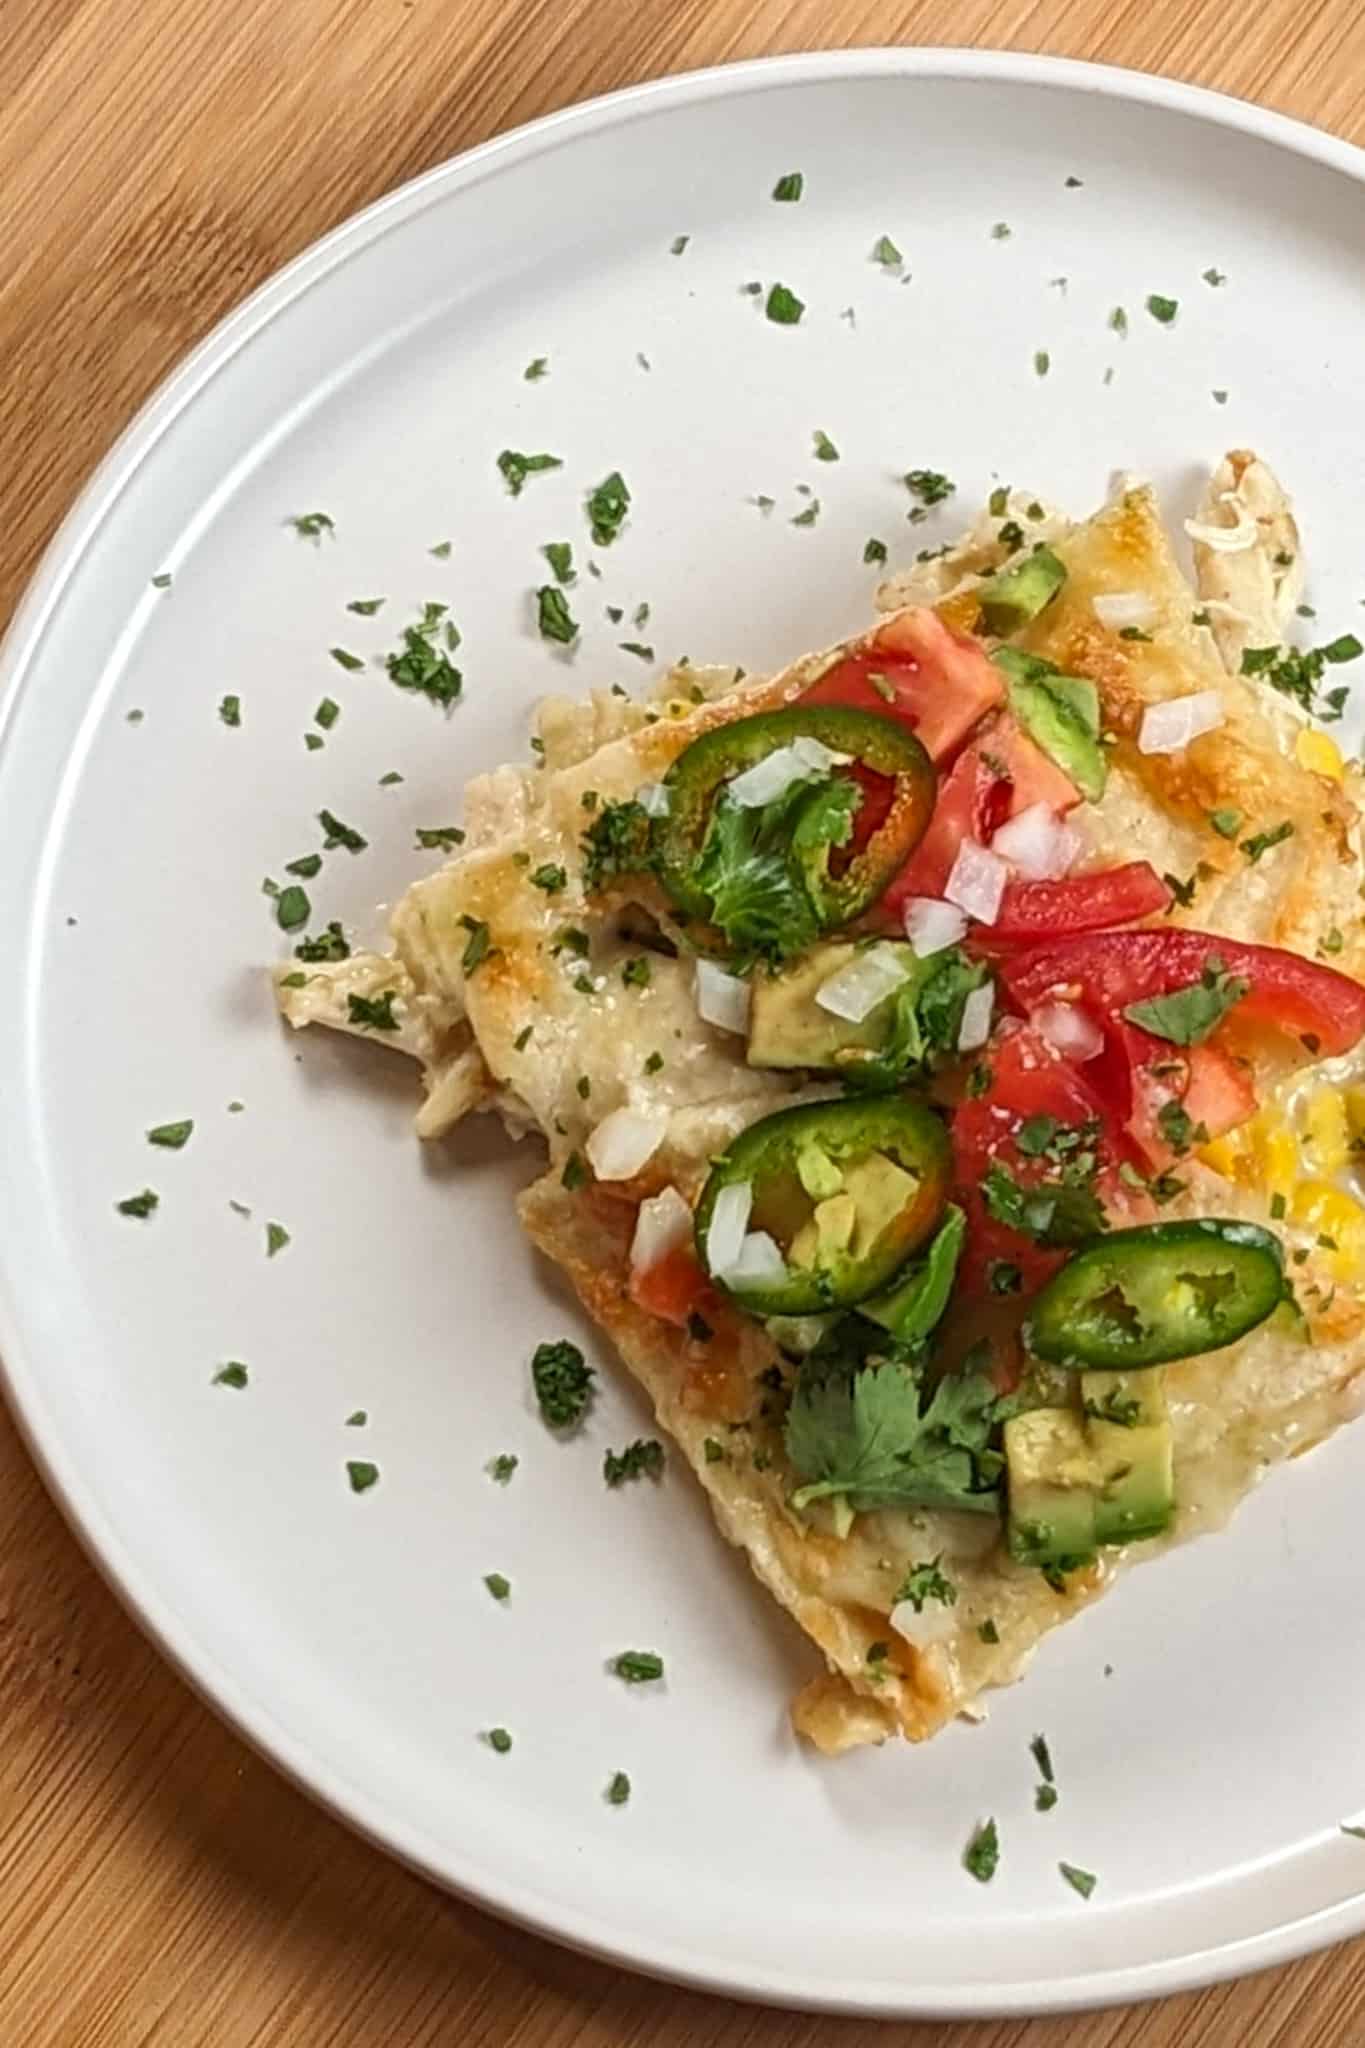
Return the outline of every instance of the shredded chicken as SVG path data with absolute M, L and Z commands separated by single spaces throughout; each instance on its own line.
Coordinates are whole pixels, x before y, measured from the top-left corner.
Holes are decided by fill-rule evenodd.
M 1249 449 L 1230 450 L 1210 478 L 1195 519 L 1184 522 L 1192 542 L 1197 589 L 1223 664 L 1229 674 L 1239 673 L 1244 649 L 1279 644 L 1303 589 L 1301 541 L 1287 495 L 1269 467 Z

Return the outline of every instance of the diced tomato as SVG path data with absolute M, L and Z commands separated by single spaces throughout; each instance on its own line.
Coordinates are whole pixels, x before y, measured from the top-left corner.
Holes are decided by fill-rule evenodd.
M 1004 697 L 1003 679 L 978 642 L 953 635 L 931 610 L 924 608 L 897 614 L 876 634 L 866 650 L 838 662 L 803 695 L 803 703 L 846 705 L 902 721 L 911 727 L 933 760 L 942 761 L 953 753 L 978 721 Z M 881 689 L 869 679 L 879 677 Z
M 967 1214 L 968 1232 L 960 1273 L 966 1290 L 990 1293 L 990 1266 L 1002 1260 L 1019 1268 L 1024 1293 L 1034 1292 L 1061 1264 L 1068 1253 L 1043 1246 L 990 1216 L 980 1186 L 993 1164 L 1000 1163 L 1024 1186 L 1040 1185 L 1056 1172 L 1050 1162 L 1019 1150 L 1018 1133 L 1028 1119 L 1046 1115 L 1069 1127 L 1084 1126 L 1094 1135 L 1088 1146 L 1096 1155 L 1095 1192 L 1105 1208 L 1131 1212 L 1131 1200 L 1117 1173 L 1121 1161 L 1133 1159 L 1130 1144 L 1081 1070 L 1062 1056 L 1033 1027 L 1008 1024 L 981 1059 L 991 1078 L 983 1094 L 965 1099 L 953 1113 L 952 1136 L 957 1182 L 953 1197 Z
M 685 1326 L 692 1313 L 705 1313 L 706 1304 L 718 1305 L 718 1299 L 691 1246 L 684 1244 L 676 1247 L 647 1268 L 632 1273 L 628 1291 L 632 1301 L 648 1313 L 677 1326 Z
M 1213 1043 L 1180 1048 L 1117 1018 L 1107 1025 L 1105 1052 L 1086 1068 L 1093 1085 L 1137 1146 L 1148 1169 L 1161 1171 L 1177 1163 L 1192 1147 L 1223 1134 L 1255 1114 L 1258 1099 L 1247 1068 Z M 1162 1111 L 1169 1117 L 1171 1104 L 1183 1112 L 1183 1119 L 1162 1124 Z M 1181 1126 L 1188 1118 L 1189 1134 Z
M 998 970 L 1011 999 L 1025 1013 L 1058 993 L 1085 1006 L 1104 1028 L 1130 1004 L 1197 984 L 1211 959 L 1250 987 L 1231 1015 L 1236 1026 L 1253 1025 L 1302 1039 L 1312 1052 L 1335 1056 L 1351 1049 L 1365 1033 L 1365 987 L 1344 974 L 1276 947 L 1244 944 L 1195 930 L 1141 930 L 1079 936 L 1004 954 Z
M 1146 861 L 1047 881 L 1013 881 L 1006 886 L 999 916 L 993 924 L 974 935 L 982 945 L 1027 943 L 1070 934 L 1112 929 L 1164 911 L 1172 900 L 1170 890 Z
M 898 922 L 902 903 L 911 896 L 941 897 L 963 838 L 972 837 L 985 844 L 1001 824 L 1040 801 L 1061 814 L 1071 809 L 1080 799 L 1072 783 L 1003 711 L 971 742 L 942 783 L 928 829 L 909 860 L 879 900 L 878 910 Z

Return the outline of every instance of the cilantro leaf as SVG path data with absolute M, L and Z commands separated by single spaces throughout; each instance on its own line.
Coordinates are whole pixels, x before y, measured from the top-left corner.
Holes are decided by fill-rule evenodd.
M 401 1027 L 392 1010 L 397 991 L 390 990 L 371 998 L 351 992 L 347 995 L 348 1022 L 362 1029 L 385 1031 L 396 1031 Z
M 638 801 L 633 799 L 604 805 L 594 818 L 582 841 L 584 884 L 589 891 L 599 890 L 614 876 L 648 871 L 651 858 L 651 823 L 649 815 Z
M 798 1379 L 785 1424 L 786 1451 L 803 1484 L 791 1497 L 798 1510 L 813 1500 L 843 1493 L 856 1511 L 922 1505 L 996 1512 L 999 1461 L 988 1450 L 995 1419 L 996 1391 L 989 1377 L 978 1373 L 944 1375 L 925 1399 L 920 1370 L 895 1359 L 852 1372 L 823 1370 L 819 1361 L 808 1360 Z
M 371 1461 L 348 1460 L 345 1465 L 351 1490 L 357 1495 L 369 1490 L 379 1481 L 379 1467 Z
M 194 1121 L 190 1118 L 153 1127 L 146 1132 L 147 1141 L 156 1146 L 176 1150 L 182 1149 L 188 1141 L 194 1130 Z
M 605 1795 L 608 1805 L 621 1806 L 629 1801 L 631 1790 L 631 1782 L 629 1777 L 624 1771 L 615 1771 L 609 1781 Z
M 212 1385 L 223 1385 L 236 1390 L 244 1389 L 249 1384 L 249 1368 L 241 1361 L 228 1361 L 212 1376 Z
M 351 852 L 358 852 L 367 848 L 368 842 L 359 832 L 345 824 L 327 809 L 316 814 L 324 832 L 324 851 L 340 846 Z
M 765 807 L 745 807 L 732 803 L 724 792 L 716 802 L 694 870 L 695 884 L 711 898 L 711 920 L 734 946 L 776 958 L 802 950 L 817 937 L 817 922 L 810 898 L 791 860 L 793 823 L 810 788 L 798 784 L 786 796 Z M 848 820 L 847 811 L 822 821 L 837 828 Z
M 572 1428 L 580 1422 L 592 1397 L 595 1369 L 586 1365 L 581 1350 L 570 1341 L 561 1339 L 540 1344 L 533 1355 L 531 1363 L 532 1382 L 542 1417 L 549 1426 L 559 1429 Z
M 538 626 L 541 637 L 565 645 L 571 645 L 578 635 L 579 627 L 572 615 L 562 589 L 552 583 L 540 587 L 536 592 Z
M 1241 842 L 1241 850 L 1252 865 L 1256 864 L 1264 853 L 1294 836 L 1295 827 L 1292 821 L 1285 820 L 1274 828 L 1253 835 Z
M 805 304 L 787 287 L 780 283 L 774 283 L 767 296 L 765 307 L 766 317 L 776 324 L 794 325 L 799 323 L 805 310 Z
M 775 201 L 786 202 L 800 201 L 804 185 L 803 173 L 793 172 L 780 177 L 774 187 L 771 196 Z
M 241 716 L 240 697 L 236 694 L 227 694 L 221 699 L 218 709 L 218 714 L 222 723 L 229 728 L 238 728 L 241 724 Z
M 1088 1900 L 1094 1892 L 1098 1880 L 1094 1874 L 1063 1861 L 1058 1863 L 1058 1869 L 1064 1878 L 1081 1897 Z
M 941 1553 L 931 1560 L 922 1562 L 910 1567 L 893 1597 L 893 1606 L 908 1601 L 917 1614 L 922 1612 L 927 1601 L 932 1600 L 946 1606 L 955 1605 L 957 1598 L 957 1586 L 941 1572 Z
M 1094 1191 L 1077 1180 L 1049 1179 L 1036 1185 L 1023 1185 L 1005 1164 L 997 1160 L 990 1166 L 980 1186 L 990 1218 L 1043 1245 L 1058 1247 L 1078 1245 L 1106 1230 L 1108 1224 Z
M 546 453 L 528 454 L 505 448 L 497 457 L 497 466 L 504 478 L 511 496 L 520 496 L 529 475 L 563 467 L 562 459 Z
M 159 1195 L 153 1190 L 147 1188 L 136 1194 L 121 1200 L 116 1204 L 117 1212 L 123 1215 L 145 1220 L 151 1217 L 159 1205 Z
M 604 1455 L 603 1476 L 606 1484 L 611 1487 L 646 1476 L 657 1478 L 662 1474 L 665 1458 L 663 1445 L 656 1439 L 636 1439 L 619 1454 L 608 1448 Z
M 996 1822 L 992 1817 L 975 1831 L 964 1854 L 964 1867 L 978 1882 L 987 1883 L 993 1878 L 999 1863 L 999 1842 Z
M 872 252 L 873 260 L 884 268 L 893 269 L 900 267 L 903 260 L 901 251 L 889 236 L 881 235 L 875 245 Z
M 556 581 L 563 586 L 577 580 L 572 560 L 572 543 L 565 541 L 545 543 L 541 550 L 549 564 Z
M 945 501 L 956 493 L 956 484 L 944 474 L 922 469 L 906 472 L 903 480 L 912 497 L 925 507 L 933 507 Z
M 615 540 L 626 518 L 631 500 L 629 489 L 620 473 L 614 470 L 589 494 L 586 507 L 593 540 L 599 546 L 608 546 Z
M 490 928 L 486 921 L 465 914 L 460 917 L 460 923 L 469 934 L 461 959 L 461 967 L 465 977 L 470 977 L 490 955 Z
M 1178 311 L 1178 301 L 1158 294 L 1150 294 L 1146 301 L 1146 308 L 1152 318 L 1160 324 L 1169 325 L 1173 323 Z
M 330 921 L 324 932 L 314 937 L 303 939 L 294 949 L 294 957 L 309 962 L 333 962 L 345 960 L 350 956 L 350 948 L 341 925 L 337 920 Z
M 1365 650 L 1355 634 L 1345 634 L 1330 642 L 1313 649 L 1293 649 L 1271 646 L 1244 649 L 1241 661 L 1241 674 L 1258 677 L 1297 703 L 1305 712 L 1316 715 L 1325 723 L 1341 718 L 1346 692 L 1334 690 L 1319 698 L 1319 687 L 1326 667 L 1355 661 Z
M 663 1660 L 657 1653 L 640 1651 L 624 1651 L 612 1660 L 611 1669 L 628 1684 L 646 1683 L 661 1680 L 665 1674 Z
M 1249 991 L 1250 982 L 1227 973 L 1215 956 L 1210 956 L 1199 982 L 1164 995 L 1130 1004 L 1121 1012 L 1125 1020 L 1166 1041 L 1183 1046 L 1201 1043 Z

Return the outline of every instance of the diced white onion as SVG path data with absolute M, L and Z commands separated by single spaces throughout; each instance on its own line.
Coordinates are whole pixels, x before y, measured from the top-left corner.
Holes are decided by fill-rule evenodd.
M 1146 630 L 1158 617 L 1157 605 L 1148 594 L 1135 590 L 1097 595 L 1092 598 L 1092 608 L 1102 624 L 1116 631 L 1128 627 Z
M 656 818 L 667 816 L 670 810 L 670 792 L 664 783 L 656 782 L 643 785 L 637 792 L 637 801 L 649 817 Z
M 630 1264 L 633 1272 L 648 1270 L 670 1253 L 691 1239 L 693 1226 L 692 1211 L 676 1187 L 668 1186 L 657 1195 L 641 1202 L 630 1254 Z
M 1226 721 L 1221 694 L 1215 690 L 1205 690 L 1151 705 L 1144 713 L 1138 735 L 1138 750 L 1147 755 L 1181 752 L 1196 738 L 1221 726 Z
M 751 991 L 746 981 L 730 974 L 711 961 L 699 958 L 696 964 L 695 991 L 697 1009 L 702 1019 L 720 1030 L 741 1035 L 747 1033 Z
M 891 946 L 878 945 L 859 953 L 821 984 L 815 995 L 816 1004 L 831 1015 L 856 1024 L 860 1023 L 908 979 L 908 967 Z
M 994 923 L 998 915 L 1009 872 L 1006 862 L 994 853 L 970 838 L 965 838 L 959 846 L 944 893 L 948 900 L 967 913 L 970 918 L 987 925 Z
M 718 1194 L 710 1215 L 705 1251 L 707 1264 L 713 1272 L 723 1273 L 738 1260 L 744 1240 L 752 1204 L 752 1185 L 746 1181 L 726 1184 Z
M 1057 1001 L 1042 1005 L 1032 1013 L 1031 1022 L 1045 1040 L 1059 1053 L 1083 1063 L 1094 1057 L 1103 1049 L 1103 1034 L 1088 1014 L 1075 1004 Z
M 728 1288 L 734 1290 L 779 1284 L 788 1278 L 788 1268 L 778 1245 L 767 1232 L 746 1233 L 736 1259 L 721 1271 L 713 1267 Z
M 952 1606 L 927 1599 L 918 1614 L 912 1602 L 905 1600 L 895 1605 L 890 1616 L 891 1626 L 903 1639 L 917 1649 L 925 1649 L 943 1642 L 955 1633 L 957 1625 Z
M 990 1034 L 994 1003 L 994 990 L 990 982 L 968 993 L 964 1003 L 958 1038 L 958 1050 L 964 1053 L 977 1050 L 986 1044 Z
M 1184 521 L 1184 530 L 1191 539 L 1208 547 L 1218 553 L 1240 553 L 1255 547 L 1260 540 L 1260 531 L 1256 521 L 1248 516 L 1244 505 L 1239 502 L 1233 493 L 1223 493 L 1220 498 L 1221 503 L 1231 505 L 1235 515 L 1235 523 L 1231 525 L 1205 523 L 1191 519 Z
M 906 899 L 902 907 L 904 929 L 912 950 L 917 958 L 923 959 L 958 943 L 967 930 L 968 918 L 957 906 L 935 898 L 910 897 Z
M 813 737 L 802 736 L 786 746 L 777 748 L 727 784 L 725 792 L 732 803 L 745 808 L 758 808 L 778 800 L 795 784 L 815 776 L 828 776 L 836 766 L 845 765 L 852 756 L 829 749 Z
M 1068 873 L 1083 849 L 1080 835 L 1063 823 L 1049 805 L 1039 801 L 1002 825 L 992 837 L 991 851 L 1005 860 L 1022 875 L 1031 880 L 1056 879 Z
M 643 1111 L 623 1106 L 605 1116 L 587 1139 L 585 1148 L 595 1175 L 601 1181 L 629 1180 L 642 1168 L 658 1149 L 667 1131 L 669 1113 L 664 1110 Z

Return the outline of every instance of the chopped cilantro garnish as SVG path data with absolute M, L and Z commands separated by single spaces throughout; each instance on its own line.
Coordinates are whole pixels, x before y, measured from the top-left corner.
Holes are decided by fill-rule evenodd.
M 315 751 L 321 749 L 325 743 L 322 735 L 308 730 L 303 736 L 305 746 L 310 751 Z
M 1227 973 L 1216 955 L 1209 955 L 1199 982 L 1126 1006 L 1122 1012 L 1125 1020 L 1156 1036 L 1174 1044 L 1185 1046 L 1201 1043 L 1248 992 L 1250 983 Z
M 566 585 L 576 580 L 572 559 L 572 544 L 566 541 L 546 543 L 540 550 L 549 563 L 554 577 L 559 584 Z
M 587 1184 L 589 1177 L 588 1169 L 580 1153 L 575 1149 L 568 1155 L 561 1176 L 561 1184 L 567 1191 L 574 1192 Z
M 383 597 L 372 598 L 349 601 L 346 607 L 348 611 L 361 616 L 373 616 L 382 608 L 386 601 Z
M 1203 280 L 1210 286 L 1215 288 L 1223 285 L 1226 281 L 1226 275 L 1213 267 L 1209 267 L 1201 273 Z
M 992 1879 L 998 1866 L 999 1856 L 999 1842 L 996 1821 L 992 1818 L 975 1830 L 964 1854 L 964 1867 L 978 1882 L 985 1883 Z
M 903 480 L 910 495 L 925 507 L 937 506 L 956 493 L 956 484 L 944 474 L 924 469 L 918 469 L 905 473 Z
M 539 1344 L 531 1359 L 531 1376 L 536 1397 L 543 1420 L 552 1428 L 571 1428 L 581 1421 L 592 1396 L 595 1369 L 585 1364 L 581 1350 L 568 1339 Z
M 116 1205 L 118 1213 L 135 1218 L 144 1219 L 149 1218 L 159 1205 L 159 1195 L 151 1189 L 144 1189 L 139 1193 L 119 1201 Z
M 449 540 L 445 540 L 432 546 L 428 551 L 431 556 L 437 559 L 444 560 L 450 558 L 453 543 Z
M 548 357 L 541 356 L 531 360 L 522 373 L 525 381 L 538 381 L 544 377 L 548 369 Z
M 485 1469 L 494 1482 L 504 1486 L 509 1482 L 519 1463 L 519 1457 L 515 1454 L 501 1453 L 490 1460 Z
M 505 448 L 497 457 L 497 466 L 505 480 L 510 494 L 515 497 L 520 495 L 529 475 L 563 467 L 562 459 L 546 453 L 528 454 Z
M 499 1572 L 485 1574 L 483 1582 L 492 1598 L 502 1604 L 510 1599 L 511 1587 L 510 1581 Z
M 1226 405 L 1229 394 L 1227 389 L 1214 388 L 1211 392 L 1214 402 L 1220 405 Z
M 627 986 L 646 987 L 650 984 L 652 971 L 650 959 L 646 956 L 633 956 L 625 962 L 622 969 L 622 981 Z
M 486 921 L 464 914 L 459 921 L 469 935 L 461 957 L 461 967 L 465 977 L 469 978 L 490 955 L 490 928 Z
M 628 1684 L 652 1682 L 662 1679 L 664 1675 L 663 1659 L 654 1652 L 634 1651 L 623 1651 L 612 1660 L 611 1669 Z
M 151 584 L 154 589 L 161 590 L 169 588 L 172 583 L 172 575 L 168 572 L 161 572 L 151 578 Z
M 625 1482 L 647 1476 L 657 1478 L 663 1472 L 665 1455 L 662 1444 L 656 1439 L 636 1439 L 619 1454 L 609 1449 L 604 1453 L 603 1476 L 608 1487 L 615 1487 Z
M 351 1489 L 356 1494 L 362 1493 L 373 1487 L 378 1481 L 380 1475 L 378 1466 L 371 1461 L 347 1460 L 346 1469 Z
M 704 1461 L 708 1464 L 726 1462 L 726 1454 L 723 1446 L 714 1437 L 708 1437 L 703 1440 Z
M 615 540 L 626 518 L 631 500 L 629 489 L 619 471 L 612 471 L 590 494 L 585 504 L 593 540 L 598 546 L 607 547 Z
M 1198 872 L 1183 880 L 1167 870 L 1162 878 L 1171 891 L 1175 906 L 1183 908 L 1190 907 L 1193 903 L 1197 892 L 1199 879 Z
M 1049 1784 L 1055 1783 L 1055 1774 L 1046 1738 L 1039 1733 L 1033 1737 L 1030 1743 L 1030 1750 L 1042 1778 Z
M 774 283 L 767 296 L 765 310 L 768 319 L 777 324 L 798 324 L 804 312 L 806 304 L 782 283 Z
M 294 930 L 306 923 L 311 913 L 311 904 L 306 892 L 297 885 L 290 885 L 279 892 L 276 898 L 276 919 L 280 928 L 286 931 Z
M 630 654 L 648 663 L 652 663 L 655 658 L 655 650 L 652 645 L 631 641 L 618 643 L 620 650 Z
M 1058 1866 L 1060 1872 L 1065 1879 L 1079 1895 L 1088 1900 L 1094 1891 L 1098 1880 L 1094 1874 L 1062 1861 Z
M 1093 1190 L 1075 1179 L 1048 1180 L 1036 1186 L 1023 1186 L 1003 1163 L 996 1161 L 988 1170 L 980 1186 L 990 1217 L 1045 1246 L 1071 1246 L 1100 1233 L 1106 1226 L 1106 1218 Z
M 780 177 L 774 187 L 771 196 L 775 201 L 786 202 L 800 201 L 803 190 L 804 181 L 802 172 L 792 172 Z
M 1209 1141 L 1210 1133 L 1204 1124 L 1195 1122 L 1181 1103 L 1173 1099 L 1163 1103 L 1158 1111 L 1156 1121 L 1161 1135 L 1178 1157 L 1183 1157 L 1196 1144 L 1204 1144 Z
M 146 1137 L 150 1144 L 177 1151 L 185 1146 L 194 1130 L 194 1121 L 190 1118 L 160 1125 L 147 1130 Z
M 306 880 L 315 877 L 322 867 L 322 858 L 320 854 L 313 853 L 286 864 L 286 872 Z
M 213 1375 L 212 1384 L 225 1386 L 239 1390 L 248 1386 L 249 1376 L 248 1366 L 239 1361 L 228 1361 Z
M 816 429 L 813 436 L 815 458 L 825 462 L 833 462 L 840 459 L 838 448 L 823 430 Z
M 992 239 L 1003 240 L 1011 237 L 1012 231 L 1009 225 L 1003 221 L 998 221 L 992 225 L 990 233 Z
M 282 977 L 279 984 L 282 988 L 300 989 L 306 986 L 308 977 L 300 971 L 291 971 Z
M 1150 294 L 1146 301 L 1146 309 L 1152 318 L 1160 324 L 1169 325 L 1175 320 L 1178 310 L 1178 301 L 1158 294 Z
M 893 1606 L 908 1601 L 917 1614 L 922 1612 L 927 1601 L 932 1600 L 946 1606 L 955 1605 L 957 1598 L 957 1586 L 941 1572 L 941 1553 L 931 1560 L 921 1562 L 909 1568 L 893 1598 Z
M 1244 813 L 1235 807 L 1229 807 L 1215 810 L 1209 814 L 1209 823 L 1213 830 L 1225 839 L 1234 839 L 1244 823 Z
M 791 519 L 790 524 L 799 527 L 813 527 L 817 521 L 821 510 L 821 504 L 819 498 L 813 498 L 803 511 Z
M 1338 927 L 1331 927 L 1320 941 L 1318 950 L 1324 955 L 1331 957 L 1340 954 L 1344 948 L 1344 936 Z
M 1283 1220 L 1287 1212 L 1287 1201 L 1283 1193 L 1276 1192 L 1271 1195 L 1270 1206 L 1270 1213 L 1272 1220 Z
M 347 993 L 348 1022 L 360 1028 L 383 1031 L 397 1031 L 401 1026 L 394 1014 L 395 990 L 387 990 L 381 995 L 366 997 L 353 992 Z
M 1080 188 L 1083 184 L 1083 180 L 1076 176 L 1072 175 L 1068 175 L 1064 181 L 1065 187 L 1069 189 L 1073 189 Z
M 497 1726 L 488 1730 L 485 1738 L 493 1750 L 499 1754 L 507 1754 L 513 1746 L 513 1738 L 505 1727 Z
M 426 850 L 440 849 L 450 851 L 463 844 L 466 836 L 464 830 L 457 826 L 434 828 L 416 828 L 416 844 L 419 849 Z
M 869 538 L 864 547 L 863 554 L 863 562 L 867 565 L 885 565 L 888 558 L 888 552 L 886 544 L 878 538 Z
M 947 1506 L 981 1511 L 995 1504 L 1000 1459 L 988 1447 L 995 1420 L 996 1393 L 991 1380 L 981 1373 L 947 1373 L 929 1390 L 917 1369 L 896 1358 L 878 1367 L 826 1374 L 805 1367 L 798 1379 L 784 1427 L 787 1452 L 802 1484 L 790 1498 L 798 1512 L 814 1500 L 843 1494 L 856 1512 L 916 1506 Z
M 385 658 L 385 670 L 396 686 L 422 694 L 445 708 L 461 696 L 463 677 L 435 643 L 444 621 L 446 650 L 453 652 L 459 641 L 458 631 L 447 618 L 448 606 L 436 601 L 427 601 L 418 622 L 403 628 L 402 647 Z
M 1035 1786 L 1035 1810 L 1039 1812 L 1050 1812 L 1058 1804 L 1058 1794 L 1055 1785 L 1044 1782 Z
M 889 236 L 882 235 L 875 244 L 872 252 L 874 260 L 883 267 L 889 269 L 899 267 L 903 260 L 901 251 Z
M 305 961 L 313 962 L 346 960 L 350 955 L 350 949 L 341 924 L 334 920 L 328 923 L 324 932 L 300 942 L 294 949 L 295 957 Z
M 514 1049 L 519 1052 L 524 1051 L 532 1038 L 533 1032 L 533 1026 L 527 1025 L 518 1033 L 514 1043 Z
M 562 590 L 554 583 L 540 586 L 536 594 L 538 625 L 541 637 L 565 645 L 571 644 L 577 637 L 579 630 L 578 624 L 571 614 Z
M 292 525 L 297 535 L 306 539 L 319 540 L 324 533 L 335 534 L 335 523 L 330 516 L 322 512 L 316 512 L 308 514 L 292 516 L 288 523 Z
M 643 871 L 649 865 L 651 820 L 637 800 L 605 804 L 595 817 L 583 840 L 584 885 L 590 891 L 598 890 L 613 876 Z
M 1151 634 L 1138 626 L 1130 624 L 1119 628 L 1119 637 L 1124 640 L 1140 642 L 1150 644 L 1154 638 Z
M 340 846 L 351 852 L 358 852 L 367 848 L 368 842 L 359 832 L 345 824 L 328 810 L 324 809 L 317 814 L 318 820 L 324 831 L 324 851 Z
M 291 1237 L 287 1229 L 281 1224 L 275 1221 L 268 1221 L 266 1227 L 266 1239 L 267 1257 L 272 1258 L 289 1245 Z
M 221 699 L 218 709 L 219 718 L 224 725 L 231 728 L 241 727 L 241 714 L 240 697 L 235 694 L 228 694 Z
M 541 889 L 547 894 L 556 894 L 567 886 L 567 873 L 563 865 L 554 863 L 544 863 L 535 869 L 529 878 L 533 886 Z
M 1033 363 L 1035 374 L 1040 377 L 1044 377 L 1048 374 L 1050 367 L 1050 354 L 1045 350 L 1038 350 L 1034 352 Z
M 579 1075 L 576 1081 L 576 1091 L 581 1100 L 587 1100 L 591 1093 L 591 1081 L 587 1075 Z
M 332 659 L 345 670 L 353 672 L 363 669 L 364 659 L 339 644 L 328 649 Z
M 992 1618 L 988 1618 L 978 1626 L 977 1633 L 979 1639 L 984 1643 L 990 1645 L 999 1644 L 1000 1638 L 996 1623 Z
M 1241 842 L 1241 850 L 1251 864 L 1256 864 L 1264 853 L 1294 836 L 1295 827 L 1292 821 L 1286 820 L 1270 830 L 1253 835 Z
M 357 1409 L 345 1418 L 345 1426 L 352 1427 L 364 1427 L 368 1421 L 368 1412 L 362 1409 Z
M 606 1789 L 605 1795 L 608 1805 L 619 1806 L 626 1804 L 629 1800 L 631 1792 L 631 1781 L 626 1773 L 618 1770 L 612 1774 Z
M 340 714 L 340 707 L 329 697 L 324 697 L 319 703 L 314 714 L 315 723 L 325 730 L 330 730 L 335 724 Z
M 1344 687 L 1318 696 L 1318 689 L 1326 665 L 1338 665 L 1358 659 L 1364 650 L 1355 634 L 1346 634 L 1317 648 L 1304 650 L 1274 647 L 1245 648 L 1241 661 L 1241 674 L 1257 676 L 1297 703 L 1307 713 L 1316 715 L 1324 722 L 1333 722 L 1341 717 L 1347 693 Z
M 690 234 L 680 234 L 674 238 L 670 246 L 670 253 L 675 256 L 682 255 L 689 243 L 691 238 Z
M 1115 306 L 1110 313 L 1108 324 L 1111 330 L 1125 338 L 1128 332 L 1128 319 L 1125 309 L 1121 306 Z

